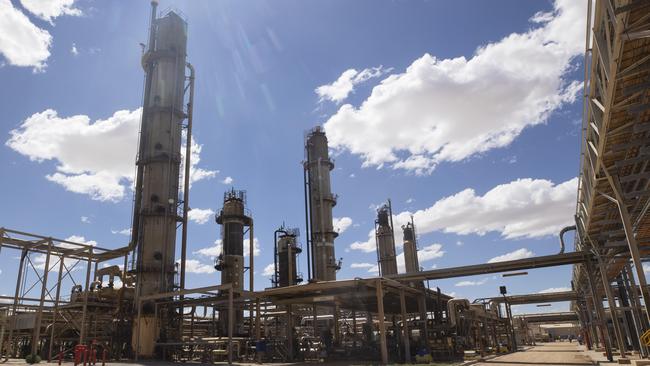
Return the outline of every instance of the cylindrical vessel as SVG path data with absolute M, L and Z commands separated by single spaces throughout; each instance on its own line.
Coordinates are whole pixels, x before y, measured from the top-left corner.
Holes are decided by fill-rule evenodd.
M 281 235 L 278 240 L 278 281 L 277 286 L 282 287 L 300 284 L 299 283 L 303 280 L 298 276 L 297 265 L 297 255 L 301 252 L 301 248 L 298 245 L 296 234 L 290 232 Z
M 380 274 L 384 276 L 397 274 L 397 267 L 393 229 L 391 222 L 391 214 L 390 205 L 384 205 L 378 209 L 375 230 Z
M 403 226 L 403 235 L 404 251 L 405 267 L 406 273 L 411 273 L 420 271 L 419 262 L 417 254 L 417 249 L 413 224 L 409 223 L 405 226 Z
M 164 16 L 155 20 L 155 49 L 149 51 L 143 56 L 145 64 L 153 63 L 146 77 L 151 79 L 149 97 L 144 106 L 146 110 L 142 123 L 142 132 L 139 143 L 143 146 L 142 155 L 138 157 L 138 163 L 144 167 L 141 190 L 142 196 L 140 207 L 140 226 L 139 253 L 137 268 L 141 295 L 172 291 L 174 286 L 176 225 L 179 220 L 177 212 L 181 139 L 181 122 L 184 118 L 183 107 L 186 56 L 187 24 L 173 11 Z
M 244 282 L 244 226 L 250 226 L 251 221 L 250 217 L 245 214 L 245 192 L 232 189 L 224 194 L 224 202 L 223 207 L 216 218 L 216 222 L 221 225 L 222 251 L 217 260 L 215 268 L 221 272 L 221 284 L 232 284 L 234 291 L 234 296 L 238 297 L 243 290 Z M 219 312 L 219 328 L 222 335 L 227 334 L 228 318 L 228 309 Z M 237 327 L 242 324 L 243 316 L 243 310 L 237 309 L 234 312 L 234 323 Z
M 136 183 L 136 201 L 134 208 L 137 226 L 133 228 L 134 240 L 137 244 L 137 258 L 136 267 L 138 296 L 143 296 L 174 291 L 176 224 L 183 219 L 177 214 L 179 186 L 179 178 L 182 120 L 186 118 L 183 108 L 185 79 L 187 23 L 173 11 L 160 18 L 155 19 L 155 7 L 154 3 L 150 42 L 147 52 L 143 55 L 142 64 L 146 71 L 145 91 L 137 162 L 138 172 Z M 154 313 L 154 306 L 148 302 L 142 304 L 140 323 L 134 322 L 133 336 L 137 340 L 139 356 L 151 358 L 154 354 L 154 340 L 172 337 L 165 327 L 161 327 Z M 166 322 L 172 314 L 158 314 Z
M 336 280 L 336 273 L 339 268 L 335 255 L 334 240 L 338 234 L 333 230 L 332 209 L 336 204 L 336 196 L 332 194 L 330 182 L 330 171 L 334 168 L 334 164 L 329 158 L 327 137 L 320 127 L 316 127 L 308 133 L 305 146 L 307 158 L 304 167 L 308 173 L 309 197 L 309 213 L 311 224 L 311 239 L 313 262 L 313 279 L 317 281 L 325 281 Z

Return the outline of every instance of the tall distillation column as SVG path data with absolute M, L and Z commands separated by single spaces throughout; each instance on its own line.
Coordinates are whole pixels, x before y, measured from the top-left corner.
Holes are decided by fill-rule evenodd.
M 245 191 L 240 191 L 232 189 L 224 193 L 224 200 L 223 207 L 216 218 L 216 222 L 221 225 L 222 252 L 217 259 L 215 268 L 221 272 L 221 284 L 232 284 L 234 291 L 234 296 L 238 297 L 244 289 L 244 229 L 246 226 L 250 227 L 252 220 L 246 213 L 245 205 L 246 197 Z M 221 335 L 226 335 L 228 327 L 228 310 L 226 309 L 219 312 L 219 329 Z M 233 324 L 237 327 L 241 327 L 243 320 L 243 310 L 236 309 L 234 312 Z M 241 329 L 235 329 L 235 334 L 242 334 Z
M 137 257 L 135 269 L 137 276 L 137 297 L 174 290 L 176 227 L 181 219 L 178 214 L 179 178 L 182 121 L 186 118 L 183 108 L 185 81 L 187 24 L 179 15 L 172 11 L 160 18 L 156 18 L 157 0 L 152 2 L 151 28 L 148 48 L 141 60 L 146 73 L 142 118 L 137 162 L 132 243 L 136 243 Z M 144 302 L 139 320 L 134 323 L 134 335 L 140 356 L 149 357 L 154 356 L 154 343 L 157 339 L 163 341 L 169 336 L 156 318 L 153 304 Z M 159 314 L 168 322 L 172 314 Z
M 327 281 L 336 280 L 336 272 L 341 268 L 335 257 L 334 239 L 339 235 L 334 231 L 332 219 L 332 209 L 336 204 L 337 197 L 331 192 L 330 171 L 334 168 L 334 164 L 329 158 L 327 137 L 320 127 L 316 127 L 307 134 L 305 145 L 306 160 L 304 164 L 308 189 L 308 216 L 311 232 L 310 242 L 312 250 L 311 257 L 311 262 L 313 269 L 312 279 L 316 281 Z
M 298 284 L 303 281 L 297 269 L 297 256 L 302 250 L 297 239 L 299 232 L 297 228 L 288 228 L 290 229 L 281 228 L 278 232 L 280 233 L 276 245 L 276 277 L 273 284 L 277 287 L 284 287 Z
M 375 234 L 379 271 L 380 276 L 394 275 L 398 273 L 397 268 L 394 237 L 392 217 L 392 211 L 391 202 L 389 199 L 386 204 L 382 205 L 377 211 L 377 218 L 375 222 Z

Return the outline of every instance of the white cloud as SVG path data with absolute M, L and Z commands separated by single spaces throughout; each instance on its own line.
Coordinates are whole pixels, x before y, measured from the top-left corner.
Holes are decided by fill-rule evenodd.
M 222 239 L 217 239 L 212 246 L 206 247 L 193 252 L 195 254 L 203 256 L 210 257 L 214 258 L 221 254 L 222 250 Z M 254 239 L 254 247 L 253 249 L 255 258 L 261 254 L 261 249 L 259 241 L 256 236 Z M 249 256 L 250 250 L 249 244 L 250 240 L 247 238 L 245 238 L 243 244 L 243 251 L 244 257 Z
M 194 259 L 187 259 L 185 263 L 185 269 L 186 273 L 203 274 L 211 274 L 216 272 L 216 269 L 210 264 L 206 264 Z M 177 263 L 181 263 L 178 260 Z
M 501 262 L 529 258 L 535 255 L 533 252 L 525 248 L 521 248 L 514 251 L 501 255 L 492 258 L 487 262 L 490 263 Z
M 367 272 L 375 274 L 379 272 L 379 268 L 377 264 L 369 263 L 351 263 L 350 268 L 353 269 L 367 269 Z
M 49 32 L 36 26 L 19 10 L 13 6 L 10 0 L 0 0 L 0 52 L 10 65 L 25 67 L 33 67 L 35 71 L 42 71 L 46 66 L 46 61 L 50 55 L 49 48 L 52 42 L 52 37 Z
M 442 244 L 432 244 L 419 249 L 418 252 L 418 261 L 421 266 L 425 262 L 442 257 L 444 255 L 445 251 L 442 250 Z M 399 273 L 405 271 L 405 267 L 404 252 L 398 254 L 396 258 Z
M 255 237 L 253 243 L 253 252 L 255 257 L 259 256 L 261 252 L 260 245 L 257 237 Z M 249 245 L 250 241 L 247 237 L 244 241 L 243 246 L 244 244 L 244 248 L 243 252 L 245 258 L 246 257 L 250 254 L 250 247 Z
M 575 197 L 577 189 L 577 177 L 557 185 L 548 180 L 527 178 L 496 186 L 481 196 L 469 188 L 453 195 L 440 199 L 430 207 L 413 213 L 403 212 L 395 216 L 394 220 L 396 229 L 409 221 L 412 214 L 420 234 L 439 231 L 464 235 L 473 234 L 483 235 L 488 232 L 498 232 L 507 239 L 522 238 L 531 238 L 557 234 L 562 227 L 571 224 L 575 210 Z
M 199 250 L 192 252 L 195 254 L 213 258 L 216 257 L 220 254 L 221 254 L 222 248 L 222 243 L 221 239 L 217 239 L 212 246 L 199 249 Z
M 458 246 L 462 246 L 465 244 L 461 241 L 456 241 L 456 245 Z
M 348 151 L 361 156 L 364 166 L 390 166 L 395 169 L 404 169 L 421 174 L 430 173 L 440 162 L 457 162 L 496 148 L 508 146 L 527 127 L 544 123 L 552 113 L 567 104 L 575 101 L 582 83 L 566 79 L 573 60 L 584 53 L 586 1 L 555 0 L 553 13 L 544 19 L 537 17 L 533 28 L 523 33 L 513 33 L 496 42 L 479 47 L 471 58 L 439 59 L 427 53 L 413 62 L 404 73 L 390 75 L 374 87 L 369 97 L 359 106 L 344 105 L 323 124 L 331 147 Z M 408 121 L 408 128 L 404 128 L 403 121 Z
M 224 178 L 221 182 L 226 185 L 230 185 L 231 184 L 235 181 L 234 180 L 232 177 L 228 176 Z
M 353 173 L 352 172 L 349 176 L 349 178 L 354 178 L 357 176 Z
M 70 51 L 74 56 L 77 56 L 79 53 L 75 43 L 73 43 Z
M 474 286 L 479 286 L 484 284 L 487 282 L 488 278 L 484 278 L 478 281 L 464 280 L 457 283 L 453 286 L 459 287 Z
M 264 268 L 264 269 L 262 273 L 263 276 L 273 276 L 275 269 L 275 267 L 273 263 L 269 264 Z
M 126 229 L 118 230 L 111 230 L 112 235 L 113 234 L 130 235 L 131 235 L 131 228 L 124 228 Z
M 190 189 L 193 182 L 210 179 L 214 178 L 219 171 L 217 170 L 209 170 L 198 167 L 198 165 L 201 159 L 200 156 L 203 146 L 197 142 L 196 138 L 194 135 L 192 139 L 190 151 L 191 164 L 190 169 Z M 181 151 L 180 179 L 180 191 L 184 190 L 185 153 L 186 147 L 186 135 L 183 131 Z
M 344 217 L 340 218 L 334 217 L 333 219 L 333 223 L 334 231 L 339 232 L 337 233 L 342 234 L 344 232 L 352 225 L 353 221 L 350 217 Z
M 188 220 L 192 221 L 198 224 L 204 224 L 206 223 L 214 216 L 215 212 L 211 209 L 202 209 L 194 208 L 188 211 Z
M 354 90 L 355 86 L 372 78 L 378 77 L 392 70 L 393 69 L 385 69 L 381 66 L 378 67 L 368 68 L 358 71 L 354 69 L 349 69 L 343 72 L 338 79 L 330 84 L 322 85 L 316 88 L 315 91 L 318 96 L 320 102 L 327 100 L 332 101 L 338 104 L 348 97 Z
M 81 216 L 80 219 L 81 222 L 86 224 L 90 224 L 91 223 L 91 219 L 89 217 L 85 216 Z
M 539 291 L 540 294 L 548 293 L 561 292 L 569 291 L 573 290 L 569 287 L 552 287 L 554 288 L 549 288 Z
M 49 109 L 29 117 L 16 129 L 10 131 L 11 138 L 5 144 L 15 151 L 28 157 L 32 161 L 41 162 L 51 160 L 57 162 L 56 172 L 46 175 L 47 179 L 63 186 L 69 191 L 88 195 L 95 200 L 117 202 L 124 198 L 127 188 L 131 187 L 135 171 L 135 161 L 141 112 L 141 108 L 132 111 L 126 110 L 117 111 L 107 119 L 92 122 L 87 115 L 77 115 L 69 117 L 59 117 L 56 111 Z M 197 168 L 201 146 L 192 142 L 192 181 L 209 178 L 217 173 Z
M 575 196 L 577 188 L 577 178 L 558 184 L 547 180 L 527 178 L 496 186 L 481 196 L 469 188 L 450 196 L 442 198 L 428 208 L 413 212 L 405 211 L 393 216 L 396 238 L 400 238 L 400 228 L 411 220 L 412 214 L 419 234 L 424 234 L 436 231 L 465 235 L 472 234 L 484 235 L 488 232 L 498 232 L 507 239 L 524 238 L 533 238 L 556 234 L 564 227 L 571 223 L 575 207 Z M 367 241 L 356 241 L 350 245 L 349 249 L 370 252 L 377 250 L 373 230 L 369 230 Z M 401 240 L 395 240 L 398 248 L 403 244 Z
M 63 15 L 78 16 L 82 15 L 82 11 L 74 7 L 75 0 L 20 0 L 23 7 L 31 13 L 44 20 L 51 22 L 55 18 Z
M 414 198 L 408 198 L 406 201 L 407 204 L 413 203 L 415 201 Z

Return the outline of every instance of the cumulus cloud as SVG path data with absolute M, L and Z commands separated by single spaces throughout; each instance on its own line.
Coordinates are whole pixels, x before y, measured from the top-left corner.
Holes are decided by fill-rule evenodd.
M 413 216 L 419 235 L 437 231 L 462 235 L 474 234 L 483 235 L 489 232 L 499 232 L 505 239 L 534 238 L 557 234 L 561 229 L 572 222 L 575 209 L 575 196 L 577 188 L 577 177 L 557 185 L 548 180 L 527 178 L 496 186 L 483 195 L 477 195 L 475 191 L 469 188 L 450 196 L 442 198 L 429 207 L 415 212 L 405 211 L 393 216 L 395 231 L 396 247 L 402 246 L 400 226 L 408 224 Z M 367 241 L 355 241 L 348 248 L 365 252 L 372 252 L 376 250 L 374 230 L 369 230 Z M 459 240 L 456 245 L 463 245 Z
M 342 234 L 344 232 L 352 225 L 353 221 L 350 217 L 344 217 L 340 218 L 334 217 L 333 219 L 333 223 L 334 231 L 339 232 L 337 233 Z
M 111 233 L 114 234 L 129 235 L 131 235 L 131 228 L 124 228 L 126 229 L 118 230 L 111 230 Z
M 423 234 L 435 231 L 465 235 L 470 234 L 484 235 L 488 232 L 497 232 L 507 239 L 522 238 L 533 238 L 556 234 L 564 227 L 572 222 L 575 209 L 575 198 L 577 187 L 577 178 L 556 184 L 548 180 L 527 178 L 496 186 L 483 195 L 477 195 L 475 191 L 469 188 L 453 195 L 440 199 L 430 207 L 413 213 L 406 211 L 395 216 L 394 220 L 396 229 L 410 220 L 412 214 L 419 233 Z
M 52 42 L 52 37 L 48 31 L 40 28 L 35 25 L 19 10 L 13 6 L 10 0 L 0 0 L 0 52 L 10 65 L 25 67 L 31 67 L 36 71 L 42 71 L 46 66 L 46 61 L 50 55 L 49 49 Z
M 368 273 L 373 273 L 375 274 L 379 272 L 379 268 L 377 264 L 369 263 L 351 263 L 350 268 L 353 269 L 366 269 Z
M 490 263 L 501 262 L 529 258 L 535 255 L 533 252 L 525 248 L 520 248 L 520 249 L 501 255 L 492 258 L 487 262 Z
M 482 279 L 477 281 L 465 280 L 458 282 L 453 286 L 459 287 L 474 286 L 479 286 L 485 284 L 488 280 L 488 278 L 484 278 Z
M 418 261 L 421 266 L 425 262 L 442 257 L 444 255 L 445 251 L 442 250 L 442 244 L 433 244 L 423 247 L 418 250 Z M 396 258 L 399 272 L 405 272 L 405 267 L 404 252 L 398 254 Z
M 263 276 L 273 276 L 274 274 L 275 268 L 273 263 L 266 265 L 262 273 Z
M 569 291 L 573 290 L 569 287 L 552 287 L 554 288 L 549 288 L 539 291 L 540 294 L 548 293 L 561 292 Z
M 55 18 L 63 15 L 78 16 L 82 15 L 82 11 L 74 7 L 75 0 L 20 0 L 22 6 L 31 13 L 44 20 L 51 22 Z
M 347 98 L 354 90 L 355 86 L 372 78 L 378 77 L 392 70 L 392 68 L 388 69 L 384 69 L 383 66 L 368 68 L 359 71 L 352 69 L 348 69 L 341 74 L 338 79 L 330 84 L 321 85 L 314 90 L 319 97 L 320 102 L 327 100 L 332 101 L 338 104 Z
M 323 124 L 331 146 L 336 149 L 348 151 L 361 157 L 365 166 L 381 167 L 385 165 L 422 174 L 430 173 L 440 162 L 457 162 L 496 148 L 508 146 L 527 127 L 545 123 L 552 113 L 568 103 L 574 103 L 582 82 L 568 80 L 567 75 L 575 58 L 584 52 L 586 1 L 555 0 L 553 12 L 544 17 L 536 17 L 533 28 L 523 33 L 513 33 L 496 42 L 478 47 L 471 59 L 463 57 L 442 60 L 427 53 L 414 61 L 402 74 L 391 74 L 374 87 L 369 97 L 358 107 L 348 104 L 344 105 Z M 408 121 L 408 128 L 404 128 L 403 121 Z
M 203 256 L 210 257 L 214 258 L 221 254 L 222 250 L 222 239 L 217 239 L 212 246 L 202 248 L 192 253 L 197 254 Z M 255 258 L 261 254 L 261 249 L 259 241 L 256 236 L 253 243 L 254 248 L 253 249 Z M 250 252 L 249 239 L 245 237 L 243 244 L 243 253 L 245 257 L 249 256 Z
M 132 111 L 120 109 L 107 119 L 91 122 L 90 116 L 78 115 L 67 117 L 60 117 L 55 110 L 50 109 L 34 114 L 23 121 L 18 128 L 10 131 L 10 138 L 5 142 L 8 147 L 36 162 L 53 161 L 57 163 L 55 172 L 45 176 L 48 180 L 59 184 L 69 191 L 89 195 L 93 200 L 117 202 L 124 198 L 128 187 L 132 186 L 135 170 L 135 162 L 141 114 L 141 108 Z M 193 138 L 192 153 L 191 181 L 209 178 L 217 173 L 197 168 L 201 148 Z
M 228 176 L 226 177 L 222 180 L 222 182 L 223 184 L 228 185 L 232 184 L 234 181 L 234 179 L 232 177 Z
M 213 258 L 219 256 L 217 255 L 221 254 L 222 248 L 222 243 L 221 239 L 217 239 L 212 246 L 206 247 L 193 252 L 195 254 Z
M 91 219 L 89 217 L 85 216 L 81 216 L 80 219 L 81 222 L 85 224 L 89 224 L 91 223 Z
M 185 267 L 186 273 L 203 274 L 211 274 L 217 272 L 213 265 L 203 263 L 195 259 L 187 259 L 185 263 Z M 176 262 L 180 264 L 180 260 Z
M 80 53 L 79 52 L 77 48 L 75 43 L 73 43 L 70 51 L 72 55 L 76 56 Z
M 198 224 L 204 224 L 206 223 L 214 216 L 215 212 L 211 209 L 202 209 L 194 208 L 188 211 L 188 220 L 192 221 Z

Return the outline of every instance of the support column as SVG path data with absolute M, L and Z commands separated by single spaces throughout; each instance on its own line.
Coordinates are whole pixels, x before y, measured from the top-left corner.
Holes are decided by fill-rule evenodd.
M 376 293 L 378 313 L 380 344 L 381 360 L 382 364 L 387 364 L 388 362 L 386 335 L 385 322 L 384 324 L 385 317 L 383 299 L 383 291 L 381 279 L 377 279 L 375 283 L 376 283 Z
M 234 300 L 233 302 L 234 297 L 233 293 L 235 289 L 231 286 L 228 292 L 228 350 L 228 365 L 232 365 L 233 358 L 232 351 L 233 345 L 232 347 L 233 326 L 234 308 L 233 310 L 234 304 Z
M 288 361 L 292 362 L 294 359 L 294 353 L 293 324 L 292 305 L 288 303 L 286 312 L 287 318 L 287 327 L 286 331 L 287 337 L 287 343 L 288 351 L 287 349 L 288 357 Z
M 595 310 L 596 319 L 598 324 L 598 328 L 600 332 L 600 339 L 601 339 L 606 352 L 607 358 L 612 363 L 613 359 L 611 341 L 611 336 L 609 335 L 609 331 L 606 326 L 606 322 L 602 305 L 602 298 L 597 294 L 593 278 L 592 279 L 593 274 L 591 262 L 587 261 L 586 264 L 586 270 L 588 282 L 592 296 L 593 303 Z
M 86 322 L 88 303 L 88 298 L 90 282 L 90 278 L 92 263 L 92 255 L 93 251 L 92 247 L 89 249 L 87 265 L 85 284 L 84 293 L 83 299 L 84 299 L 82 314 L 79 344 L 84 344 L 85 340 L 86 332 L 86 325 L 85 327 Z
M 61 284 L 63 276 L 64 263 L 65 257 L 61 256 L 59 259 L 59 266 L 56 291 L 54 308 L 53 309 L 53 316 L 52 323 L 50 331 L 50 339 L 48 355 L 48 359 L 52 359 L 53 346 L 55 342 L 55 335 L 54 333 L 56 325 L 56 319 L 58 312 L 60 297 Z
M 641 290 L 645 307 L 646 309 L 650 309 L 650 294 L 647 287 L 647 282 L 643 268 L 639 251 L 638 244 L 635 237 L 630 217 L 620 184 L 618 176 L 611 176 L 605 167 L 602 168 L 614 193 L 622 222 L 632 261 L 633 266 L 635 270 Z M 646 311 L 646 319 L 650 322 L 650 311 Z
M 256 299 L 256 313 L 255 332 L 255 339 L 258 340 L 261 338 L 261 326 L 260 328 L 261 321 L 260 316 L 261 318 L 260 309 L 260 301 L 259 297 L 257 298 Z
M 32 338 L 31 350 L 31 354 L 35 355 L 39 351 L 38 347 L 40 339 L 40 334 L 42 319 L 42 315 L 45 298 L 47 291 L 47 282 L 49 270 L 49 265 L 51 254 L 52 241 L 53 240 L 49 239 L 48 244 L 45 262 L 43 275 L 41 278 L 41 292 L 38 310 L 37 310 L 33 333 Z
M 28 254 L 28 249 L 23 249 L 20 260 L 18 272 L 14 298 L 12 309 L 12 326 L 9 331 L 9 335 L 7 340 L 9 344 L 5 358 L 6 360 L 13 352 L 13 331 L 16 327 L 17 319 L 17 311 L 18 301 L 20 293 L 22 281 L 22 276 L 24 268 L 25 259 Z
M 622 332 L 620 328 L 620 324 L 616 305 L 614 296 L 611 289 L 611 285 L 607 277 L 605 266 L 599 254 L 597 259 L 603 287 L 604 288 L 609 306 L 610 313 L 617 343 L 621 358 L 626 358 L 626 348 Z
M 406 314 L 406 307 L 404 290 L 402 288 L 400 291 L 400 303 L 401 311 L 402 329 L 402 333 L 404 341 L 405 355 L 405 363 L 411 363 L 410 342 L 410 335 L 408 327 L 408 320 Z
M 636 338 L 639 342 L 642 356 L 648 356 L 650 353 L 647 346 L 639 339 L 647 327 L 645 321 L 646 319 L 642 314 L 641 304 L 638 295 L 638 290 L 629 263 L 627 263 L 622 273 L 622 275 L 627 293 L 629 294 L 632 313 L 636 328 Z

